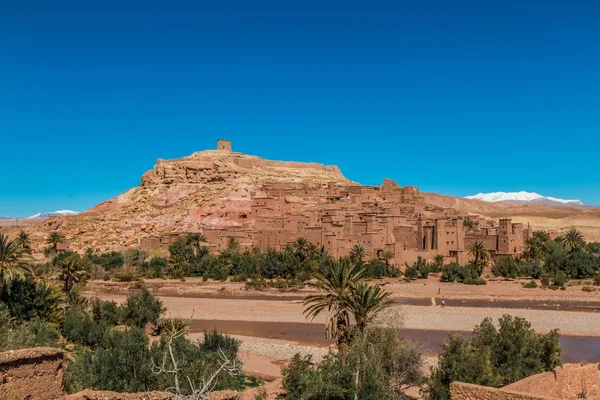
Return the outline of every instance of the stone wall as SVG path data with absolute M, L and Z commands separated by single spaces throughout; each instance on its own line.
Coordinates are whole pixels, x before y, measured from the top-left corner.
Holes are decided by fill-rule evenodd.
M 458 382 L 454 382 L 450 384 L 451 396 L 451 400 L 551 400 L 551 398 L 542 396 L 533 395 L 506 390 Z
M 29 398 L 41 400 L 63 399 L 62 381 L 63 373 L 62 367 L 63 357 L 63 350 L 45 347 L 34 348 L 10 351 L 0 353 L 0 398 L 15 396 L 19 398 Z
M 565 400 L 577 400 L 580 395 L 586 395 L 586 398 L 594 398 L 599 395 L 599 381 L 598 364 L 589 364 L 585 365 L 575 364 L 565 364 L 561 367 L 557 367 L 552 371 L 534 375 L 504 387 L 505 389 L 547 396 L 553 398 Z

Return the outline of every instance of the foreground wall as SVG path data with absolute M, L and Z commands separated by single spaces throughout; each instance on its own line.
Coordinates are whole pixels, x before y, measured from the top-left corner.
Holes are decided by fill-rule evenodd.
M 542 396 L 532 395 L 524 393 L 515 392 L 508 390 L 500 389 L 458 382 L 454 382 L 450 384 L 451 396 L 451 400 L 552 400 L 551 398 Z
M 598 396 L 599 392 L 598 383 L 599 377 L 598 368 L 598 364 L 589 364 L 585 365 L 575 364 L 565 364 L 561 367 L 557 367 L 552 371 L 534 375 L 504 387 L 506 389 L 522 392 L 548 396 L 553 398 L 567 400 L 576 400 L 583 397 L 578 397 L 584 395 L 589 398 Z
M 451 393 L 451 400 L 549 400 L 575 400 L 584 398 L 591 399 L 599 398 L 599 377 L 598 364 L 589 364 L 585 365 L 575 364 L 566 364 L 561 367 L 557 367 L 552 371 L 534 375 L 499 389 L 488 387 L 458 382 L 453 382 L 450 387 Z
M 62 381 L 63 373 L 62 367 L 63 357 L 63 350 L 45 347 L 34 348 L 11 351 L 0 353 L 0 398 L 12 397 L 37 399 L 44 400 L 63 399 Z

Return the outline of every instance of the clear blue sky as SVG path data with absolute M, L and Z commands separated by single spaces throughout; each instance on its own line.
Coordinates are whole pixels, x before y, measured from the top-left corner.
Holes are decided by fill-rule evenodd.
M 58 209 L 84 210 L 139 183 L 140 176 L 160 158 L 172 158 L 215 147 L 216 138 L 231 138 L 235 150 L 272 159 L 311 161 L 338 165 L 347 177 L 364 184 L 378 184 L 385 176 L 427 191 L 463 196 L 479 192 L 526 190 L 600 205 L 600 1 L 338 1 L 258 1 L 133 2 L 119 1 L 1 1 L 0 6 L 0 155 L 2 170 L 0 216 L 21 216 Z

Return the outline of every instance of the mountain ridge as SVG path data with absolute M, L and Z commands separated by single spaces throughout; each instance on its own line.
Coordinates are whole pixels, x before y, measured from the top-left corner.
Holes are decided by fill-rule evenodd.
M 481 193 L 474 195 L 464 197 L 467 199 L 478 200 L 495 203 L 498 202 L 512 204 L 534 204 L 557 205 L 583 206 L 585 205 L 582 201 L 575 199 L 571 199 L 567 200 L 553 197 L 544 196 L 534 192 L 518 191 L 520 192 L 503 192 Z

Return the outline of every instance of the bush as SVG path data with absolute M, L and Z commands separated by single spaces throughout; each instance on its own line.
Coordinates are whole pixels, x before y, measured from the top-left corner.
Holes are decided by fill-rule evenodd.
M 344 399 L 351 400 L 355 396 L 360 399 L 392 399 L 405 398 L 400 388 L 418 385 L 421 379 L 421 351 L 415 346 L 404 342 L 400 337 L 397 330 L 371 327 L 356 337 L 346 352 L 330 353 L 317 365 L 313 365 L 311 356 L 301 356 L 297 354 L 293 357 L 288 367 L 283 369 L 283 387 L 286 393 L 285 398 L 292 400 L 327 399 Z
M 150 369 L 151 365 L 150 352 L 148 348 L 148 338 L 143 329 L 139 328 L 130 328 L 123 331 L 115 330 L 108 330 L 103 339 L 93 353 L 85 351 L 75 358 L 65 371 L 64 380 L 64 386 L 68 393 L 77 392 L 86 388 L 94 390 L 106 390 L 122 392 L 141 392 L 155 387 L 155 376 Z
M 530 261 L 523 264 L 521 268 L 521 272 L 520 276 L 530 277 L 534 279 L 540 279 L 540 278 L 544 272 L 544 268 L 542 264 L 538 261 Z
M 164 277 L 167 272 L 168 268 L 168 263 L 166 258 L 158 257 L 154 257 L 148 262 L 143 262 L 140 266 L 140 271 L 142 275 L 147 278 L 159 278 Z
M 495 327 L 491 319 L 487 318 L 474 330 L 471 338 L 455 335 L 451 336 L 449 341 L 444 344 L 440 353 L 437 366 L 433 368 L 424 390 L 425 397 L 432 400 L 450 400 L 449 387 L 451 382 L 456 381 L 494 387 L 502 387 L 531 375 L 551 370 L 560 364 L 561 351 L 557 330 L 552 331 L 545 335 L 536 333 L 529 322 L 522 318 L 505 315 L 498 322 L 499 328 Z
M 414 267 L 407 267 L 405 270 L 404 274 L 406 279 L 409 280 L 413 280 L 417 279 L 419 273 L 418 272 Z
M 464 266 L 460 266 L 456 261 L 446 265 L 442 269 L 441 282 L 456 282 L 470 284 L 485 284 L 483 280 L 479 279 L 479 274 L 475 267 L 471 264 Z
M 545 276 L 543 277 L 542 277 L 540 281 L 542 286 L 545 287 L 549 286 L 550 285 L 550 281 L 549 277 Z
M 501 276 L 507 279 L 516 279 L 521 273 L 521 266 L 515 258 L 509 256 L 507 257 L 502 257 L 498 260 L 496 262 L 492 268 L 492 273 L 496 276 Z
M 125 262 L 124 257 L 120 252 L 113 251 L 109 252 L 103 253 L 99 255 L 95 254 L 88 255 L 93 263 L 102 267 L 108 271 L 119 268 L 123 266 Z
M 594 275 L 593 282 L 594 285 L 596 286 L 600 286 L 600 273 L 596 273 L 598 274 Z
M 139 276 L 134 268 L 129 266 L 122 266 L 116 270 L 112 276 L 112 280 L 119 282 L 130 282 L 135 281 L 140 279 Z
M 531 280 L 531 281 L 523 285 L 524 288 L 536 288 L 538 287 L 537 283 L 533 280 Z
M 125 303 L 122 307 L 122 322 L 126 325 L 130 326 L 143 327 L 148 323 L 156 324 L 164 309 L 160 300 L 156 298 L 149 292 L 147 288 L 144 288 L 138 293 L 128 296 Z
M 147 257 L 147 253 L 145 250 L 135 249 L 128 249 L 123 253 L 124 263 L 127 266 L 139 267 L 144 261 Z
M 40 346 L 58 347 L 60 338 L 57 330 L 51 324 L 37 319 L 21 324 L 16 323 L 5 304 L 0 303 L 0 352 L 5 351 Z
M 587 292 L 595 292 L 596 290 L 596 288 L 592 286 L 583 286 L 582 289 L 582 291 Z
M 555 286 L 561 287 L 565 285 L 567 281 L 567 277 L 565 273 L 561 271 L 559 271 L 555 276 L 552 283 Z
M 47 284 L 43 281 L 35 283 L 30 276 L 24 278 L 16 277 L 10 281 L 5 281 L 0 299 L 5 303 L 12 317 L 21 322 L 35 319 L 39 319 L 55 323 L 61 322 L 62 316 L 62 305 L 64 298 L 59 288 Z

